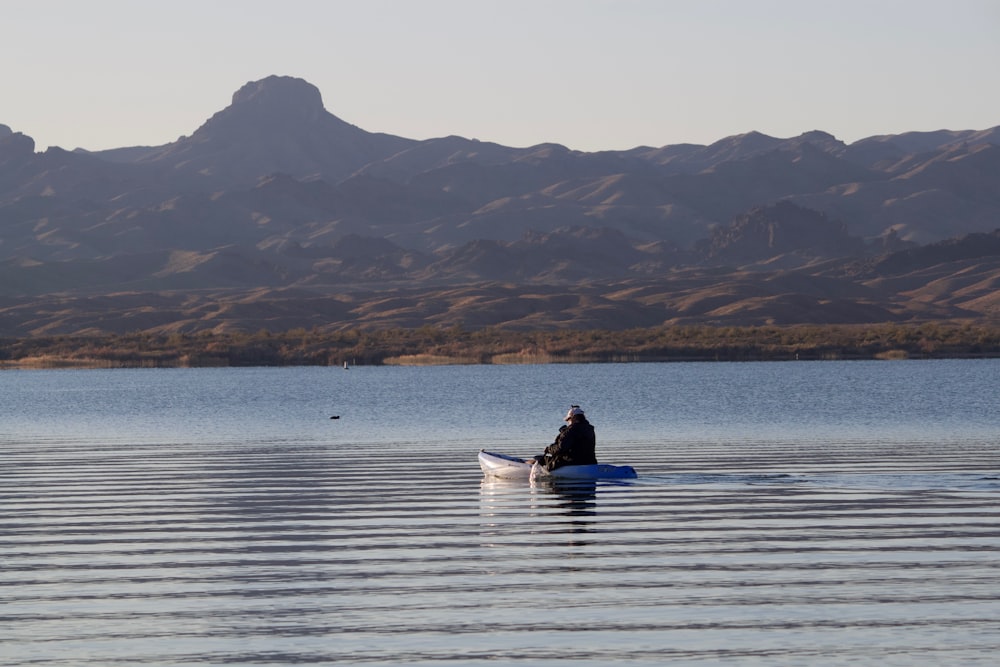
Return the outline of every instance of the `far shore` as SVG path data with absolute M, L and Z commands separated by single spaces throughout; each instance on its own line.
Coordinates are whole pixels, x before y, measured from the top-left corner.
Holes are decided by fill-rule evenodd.
M 311 330 L 170 334 L 140 333 L 74 336 L 70 335 L 0 339 L 0 369 L 245 367 L 250 366 L 434 366 L 441 365 L 736 361 L 871 360 L 1000 358 L 1000 326 L 957 322 L 928 322 L 861 325 L 813 325 L 744 327 L 672 326 L 618 331 L 590 330 L 519 331 L 423 327 L 416 329 L 317 331 Z

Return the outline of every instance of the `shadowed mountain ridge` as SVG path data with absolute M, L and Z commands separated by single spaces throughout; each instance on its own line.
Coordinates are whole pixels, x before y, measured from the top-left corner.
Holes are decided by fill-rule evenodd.
M 870 137 L 848 145 L 819 130 L 781 139 L 750 131 L 703 146 L 691 144 L 588 153 L 553 144 L 516 148 L 454 136 L 419 141 L 361 129 L 327 112 L 319 89 L 300 78 L 272 76 L 240 86 L 227 107 L 212 115 L 190 135 L 161 146 L 68 152 L 56 147 L 36 154 L 33 139 L 0 124 L 0 335 L 113 329 L 148 322 L 169 330 L 290 326 L 284 316 L 295 302 L 340 304 L 305 319 L 324 327 L 442 324 L 615 328 L 676 322 L 749 323 L 994 317 L 991 246 L 983 241 L 1000 226 L 1000 129 L 918 132 Z M 151 303 L 201 303 L 199 314 L 151 315 L 127 314 L 142 298 Z M 975 257 L 936 243 L 964 238 L 987 254 Z M 421 307 L 397 307 L 394 295 L 404 292 Z M 961 295 L 946 294 L 943 285 L 961 285 Z M 950 266 L 963 277 L 948 282 Z M 97 303 L 108 310 L 104 315 L 86 305 Z

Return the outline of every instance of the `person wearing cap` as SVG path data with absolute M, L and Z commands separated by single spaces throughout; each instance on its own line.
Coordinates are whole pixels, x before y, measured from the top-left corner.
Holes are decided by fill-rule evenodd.
M 572 405 L 563 420 L 568 423 L 561 427 L 554 443 L 545 448 L 545 454 L 534 457 L 536 461 L 550 471 L 566 465 L 590 465 L 597 464 L 596 453 L 596 438 L 594 428 L 587 419 L 582 409 L 577 405 Z

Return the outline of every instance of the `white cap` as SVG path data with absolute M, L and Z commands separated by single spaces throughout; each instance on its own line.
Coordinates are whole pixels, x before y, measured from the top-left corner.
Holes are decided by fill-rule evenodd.
M 584 411 L 577 405 L 572 405 L 566 415 L 563 421 L 570 421 L 574 416 L 579 415 L 584 415 Z

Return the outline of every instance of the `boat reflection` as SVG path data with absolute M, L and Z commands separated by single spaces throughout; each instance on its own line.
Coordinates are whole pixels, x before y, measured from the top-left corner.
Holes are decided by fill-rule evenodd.
M 542 489 L 558 498 L 557 506 L 563 509 L 565 514 L 569 516 L 597 516 L 596 507 L 597 484 L 596 480 L 580 480 L 550 479 L 532 481 L 534 487 Z
M 525 532 L 533 533 L 540 531 L 552 534 L 560 532 L 585 533 L 593 531 L 597 518 L 597 484 L 595 480 L 538 479 L 534 480 L 486 477 L 481 481 L 480 494 L 481 517 L 485 520 L 482 528 L 492 536 Z

